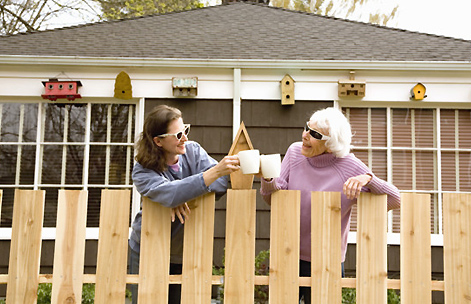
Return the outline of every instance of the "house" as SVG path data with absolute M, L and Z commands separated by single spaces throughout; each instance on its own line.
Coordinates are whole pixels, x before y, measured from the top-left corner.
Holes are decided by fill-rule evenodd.
M 442 194 L 446 192 L 469 192 L 471 186 L 471 41 L 419 33 L 277 8 L 246 2 L 234 2 L 207 8 L 0 37 L 0 188 L 3 192 L 0 238 L 0 251 L 3 257 L 8 255 L 14 188 L 46 189 L 46 200 L 43 266 L 51 265 L 58 189 L 87 189 L 89 193 L 87 251 L 96 250 L 100 192 L 104 188 L 132 188 L 133 144 L 141 129 L 145 113 L 158 104 L 167 104 L 181 108 L 186 123 L 192 123 L 190 139 L 198 141 L 217 160 L 228 153 L 241 121 L 245 124 L 253 145 L 263 154 L 284 153 L 291 143 L 300 140 L 304 124 L 314 110 L 330 106 L 340 107 L 349 118 L 355 133 L 352 151 L 380 177 L 393 183 L 403 192 L 429 193 L 431 197 L 431 216 L 434 277 L 443 276 L 442 251 Z M 53 78 L 81 81 L 80 99 L 59 102 L 43 99 L 45 81 Z M 392 211 L 389 216 L 389 272 L 394 277 L 399 269 L 399 211 Z M 257 197 L 257 251 L 268 248 L 269 206 Z M 224 198 L 217 204 L 214 263 L 220 264 L 224 246 L 225 203 Z M 132 98 L 115 98 L 115 82 L 122 71 L 131 78 Z M 294 82 L 294 99 L 292 105 L 282 105 L 282 80 L 287 74 Z M 353 93 L 340 96 L 338 88 L 347 80 L 355 87 L 364 85 L 364 96 Z M 421 100 L 411 99 L 411 89 L 419 83 L 426 87 L 428 96 Z M 346 262 L 347 274 L 355 270 L 355 250 L 351 250 Z M 356 218 L 354 214 L 349 241 L 351 247 L 355 246 Z M 132 197 L 133 215 L 140 207 L 140 197 L 135 190 Z M 94 259 L 86 256 L 87 271 L 93 271 Z M 1 271 L 5 271 L 9 263 L 2 257 Z

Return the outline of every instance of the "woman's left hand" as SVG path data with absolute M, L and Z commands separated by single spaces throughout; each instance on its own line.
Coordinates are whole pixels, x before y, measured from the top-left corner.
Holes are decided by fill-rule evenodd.
M 360 175 L 349 178 L 344 184 L 343 187 L 343 191 L 345 195 L 346 195 L 348 199 L 355 199 L 359 197 L 362 187 L 366 185 L 371 181 L 372 177 L 371 175 L 367 174 L 362 174 L 364 175 Z
M 173 223 L 175 220 L 175 216 L 176 214 L 178 218 L 183 225 L 186 218 L 187 219 L 188 219 L 191 212 L 189 207 L 188 207 L 187 203 L 182 204 L 174 208 L 172 208 L 171 213 L 171 218 Z

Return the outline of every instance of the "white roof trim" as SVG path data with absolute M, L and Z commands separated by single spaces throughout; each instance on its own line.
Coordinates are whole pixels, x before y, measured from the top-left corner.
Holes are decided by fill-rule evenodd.
M 133 67 L 195 67 L 228 68 L 263 68 L 267 69 L 284 68 L 325 70 L 340 69 L 369 70 L 423 70 L 464 71 L 471 71 L 471 61 L 467 62 L 445 61 L 343 61 L 333 60 L 329 61 L 323 60 L 278 60 L 234 59 L 189 59 L 167 58 L 148 58 L 116 57 L 88 57 L 66 56 L 34 56 L 12 55 L 0 55 L 0 64 L 21 65 L 61 65 L 84 66 Z

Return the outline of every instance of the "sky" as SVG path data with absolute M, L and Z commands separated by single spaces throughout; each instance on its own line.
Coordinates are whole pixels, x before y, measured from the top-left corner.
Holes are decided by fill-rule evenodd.
M 379 0 L 374 0 L 382 5 L 390 5 L 395 2 L 399 6 L 396 18 L 389 26 L 408 30 L 457 38 L 471 40 L 471 0 L 391 0 L 387 1 Z
M 463 39 L 471 40 L 471 0 L 369 0 L 367 3 L 372 13 L 378 10 L 384 12 L 391 11 L 394 6 L 399 6 L 395 19 L 390 22 L 387 26 L 413 31 Z M 78 17 L 68 15 L 66 20 L 59 18 L 50 21 L 48 28 L 60 27 L 85 23 Z M 217 3 L 218 0 L 205 0 L 209 3 Z M 368 21 L 366 16 L 366 20 L 359 19 L 358 21 Z M 355 20 L 355 17 L 350 18 Z

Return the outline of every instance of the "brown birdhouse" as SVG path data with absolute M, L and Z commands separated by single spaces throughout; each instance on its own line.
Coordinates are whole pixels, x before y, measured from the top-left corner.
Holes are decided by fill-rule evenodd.
M 66 99 L 72 101 L 77 98 L 81 98 L 81 96 L 78 92 L 78 88 L 82 85 L 80 81 L 68 80 L 61 81 L 55 78 L 53 78 L 42 82 L 45 87 L 45 93 L 41 95 L 42 98 L 52 100 L 50 101 L 55 101 L 58 99 Z
M 282 105 L 292 105 L 295 103 L 294 94 L 294 81 L 292 77 L 290 75 L 286 74 L 281 81 L 281 100 Z
M 425 96 L 426 88 L 422 83 L 421 83 L 417 83 L 411 90 L 411 99 L 418 100 L 422 100 L 428 96 L 426 94 Z
M 338 81 L 338 96 L 341 97 L 346 97 L 361 98 L 365 97 L 366 87 L 366 81 L 362 80 L 356 80 L 355 77 L 355 72 L 351 70 L 350 74 L 349 79 L 342 79 Z
M 249 150 L 253 150 L 253 146 L 248 135 L 247 131 L 243 122 L 242 122 L 228 154 L 229 155 L 237 155 L 240 151 Z M 252 189 L 254 175 L 250 174 L 244 175 L 240 170 L 230 174 L 231 183 L 232 189 Z
M 122 71 L 117 76 L 115 82 L 114 97 L 120 99 L 126 99 L 124 100 L 132 99 L 132 89 L 131 80 L 129 76 L 126 72 Z

